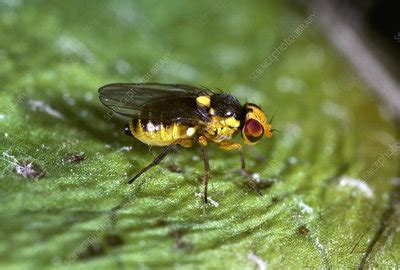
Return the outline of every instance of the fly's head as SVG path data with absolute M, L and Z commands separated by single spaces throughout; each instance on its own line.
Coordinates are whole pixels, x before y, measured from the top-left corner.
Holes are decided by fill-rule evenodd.
M 252 145 L 257 143 L 264 136 L 270 138 L 272 135 L 272 128 L 270 123 L 268 123 L 265 115 L 262 111 L 261 108 L 254 104 L 246 103 L 244 106 L 243 121 L 241 133 L 243 139 L 246 144 Z

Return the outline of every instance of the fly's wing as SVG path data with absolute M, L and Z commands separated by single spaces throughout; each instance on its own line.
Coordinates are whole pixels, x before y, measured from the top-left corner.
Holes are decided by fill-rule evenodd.
M 212 95 L 213 92 L 204 88 L 200 88 L 179 84 L 160 84 L 156 83 L 134 84 L 129 84 L 119 83 L 106 85 L 99 89 L 100 99 L 104 105 L 116 113 L 134 119 L 139 119 L 157 121 L 165 123 L 178 122 L 189 124 L 197 124 L 200 120 L 204 121 L 201 113 L 197 111 L 196 98 L 202 95 Z

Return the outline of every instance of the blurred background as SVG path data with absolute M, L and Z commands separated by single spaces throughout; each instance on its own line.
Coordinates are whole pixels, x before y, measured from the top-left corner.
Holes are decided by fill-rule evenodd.
M 392 113 L 398 116 L 400 111 L 399 98 L 399 78 L 398 80 L 399 68 L 396 60 L 400 56 L 399 35 L 400 20 L 398 14 L 398 3 L 395 1 L 377 1 L 372 0 L 368 1 L 299 1 L 310 9 L 314 9 L 323 15 L 320 24 L 333 44 L 345 55 L 349 62 L 353 64 L 364 79 L 378 92 L 380 96 L 392 109 Z
M 205 1 L 93 1 L 0 0 L 0 269 L 79 269 L 88 267 L 102 269 L 246 269 L 291 268 L 397 268 L 400 260 L 399 222 L 400 218 L 399 125 L 400 100 L 398 63 L 400 42 L 399 10 L 395 1 L 236 1 L 229 0 Z M 269 119 L 275 113 L 273 127 L 281 131 L 253 147 L 244 147 L 247 164 L 264 196 L 258 197 L 247 186 L 238 172 L 240 162 L 237 153 L 221 151 L 210 144 L 209 151 L 212 178 L 209 191 L 211 204 L 205 205 L 202 199 L 202 165 L 198 147 L 177 151 L 134 185 L 128 187 L 126 181 L 147 164 L 162 149 L 145 145 L 124 135 L 123 128 L 129 120 L 112 115 L 99 103 L 97 88 L 111 82 L 146 82 L 183 83 L 228 91 L 241 100 L 260 104 Z

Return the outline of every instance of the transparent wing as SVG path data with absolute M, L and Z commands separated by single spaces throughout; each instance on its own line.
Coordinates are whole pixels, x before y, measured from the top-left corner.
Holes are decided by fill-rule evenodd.
M 167 123 L 179 121 L 186 123 L 195 123 L 201 120 L 201 114 L 197 111 L 196 98 L 202 95 L 213 95 L 212 91 L 208 89 L 179 84 L 162 84 L 156 83 L 134 84 L 117 83 L 103 86 L 99 89 L 100 99 L 103 104 L 118 114 L 135 119 L 145 119 Z

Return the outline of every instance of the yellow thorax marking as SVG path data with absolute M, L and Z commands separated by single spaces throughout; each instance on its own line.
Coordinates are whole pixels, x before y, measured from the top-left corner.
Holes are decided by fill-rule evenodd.
M 210 101 L 211 103 L 210 96 L 200 96 L 196 98 L 196 102 L 201 105 L 208 107 L 210 107 Z
M 240 126 L 240 121 L 235 119 L 234 117 L 228 117 L 230 118 L 226 118 L 225 121 L 226 125 L 230 127 L 236 128 Z
M 222 127 L 236 128 L 240 126 L 240 121 L 235 119 L 233 116 L 226 118 L 219 116 L 212 116 L 212 128 L 224 128 Z
M 208 134 L 205 136 L 212 140 L 217 142 L 228 139 L 231 139 L 238 130 L 238 128 L 240 125 L 240 121 L 235 119 L 234 117 L 230 117 L 226 118 L 219 116 L 212 116 L 212 121 L 209 125 L 208 124 L 206 129 Z

